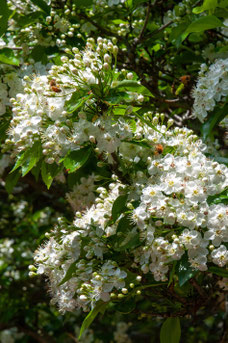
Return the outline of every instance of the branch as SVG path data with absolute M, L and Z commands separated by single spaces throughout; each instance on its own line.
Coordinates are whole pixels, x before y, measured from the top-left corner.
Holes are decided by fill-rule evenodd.
M 207 294 L 205 292 L 199 285 L 193 277 L 191 280 L 190 278 L 190 282 L 200 295 L 203 299 L 207 298 Z
M 146 16 L 143 27 L 138 38 L 135 39 L 134 44 L 137 45 L 142 39 L 146 29 L 149 19 L 151 7 L 151 2 L 149 2 L 148 5 L 147 9 Z M 156 4 L 156 1 L 155 2 Z
M 173 22 L 174 21 L 169 21 L 169 22 L 165 24 L 156 30 L 151 33 L 150 36 L 151 37 L 153 35 L 158 33 L 162 31 L 167 27 L 171 25 Z
M 117 39 L 121 41 L 122 39 L 123 41 L 122 37 L 115 33 L 109 30 L 108 30 L 99 24 L 89 17 L 84 13 L 79 13 L 78 15 L 79 17 L 84 19 L 89 22 L 93 25 L 98 29 L 99 29 L 100 32 L 108 36 L 112 36 L 117 38 Z

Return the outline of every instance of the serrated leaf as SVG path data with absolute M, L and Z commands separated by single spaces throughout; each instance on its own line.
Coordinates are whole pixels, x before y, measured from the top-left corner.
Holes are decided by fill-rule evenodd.
M 80 329 L 80 333 L 78 339 L 80 339 L 83 333 L 92 323 L 98 314 L 101 312 L 103 313 L 108 305 L 109 304 L 102 301 L 98 301 L 98 302 L 95 307 L 91 310 L 84 320 Z
M 189 25 L 185 32 L 185 35 L 187 35 L 193 32 L 199 32 L 207 30 L 212 29 L 219 27 L 222 27 L 223 25 L 222 21 L 219 20 L 216 16 L 212 15 L 207 15 L 209 16 L 202 17 L 196 20 Z
M 43 181 L 47 187 L 49 189 L 52 183 L 55 176 L 61 171 L 62 167 L 60 166 L 55 163 L 51 164 L 48 164 L 43 161 L 41 167 L 41 174 Z
M 18 170 L 16 170 L 12 173 L 8 174 L 7 178 L 6 176 L 5 187 L 8 193 L 11 193 L 13 189 L 17 183 L 21 175 L 20 171 Z
M 113 247 L 115 251 L 123 251 L 126 249 L 130 249 L 134 248 L 139 245 L 140 245 L 140 241 L 139 234 L 136 228 L 126 214 L 123 218 L 121 218 L 118 224 L 117 228 L 116 235 L 110 237 L 110 243 L 113 244 Z
M 68 113 L 71 113 L 78 109 L 89 99 L 93 97 L 93 94 L 89 94 L 89 95 L 86 93 L 81 91 L 77 91 L 73 93 L 70 99 L 65 102 L 66 109 Z
M 214 266 L 212 266 L 208 268 L 208 272 L 218 275 L 223 277 L 228 278 L 228 271 L 227 269 Z
M 31 170 L 32 175 L 35 177 L 36 182 L 38 181 L 41 168 L 42 162 L 42 160 L 40 160 L 35 167 L 34 166 Z
M 119 81 L 112 89 L 124 88 L 133 89 L 135 90 L 136 89 L 140 87 L 144 87 L 137 81 L 131 80 L 122 80 L 124 81 Z
M 42 10 L 46 13 L 48 14 L 50 12 L 50 8 L 44 0 L 30 0 L 31 2 Z
M 228 113 L 228 104 L 225 104 L 222 109 L 220 109 L 216 108 L 212 113 L 209 118 L 201 127 L 201 131 L 203 135 L 203 138 L 206 139 L 211 133 L 213 129 L 218 123 L 224 119 L 224 118 Z
M 15 164 L 13 168 L 10 172 L 11 173 L 12 173 L 25 163 L 28 157 L 29 157 L 30 151 L 31 150 L 27 150 L 23 152 L 19 154 L 19 155 Z
M 118 248 L 115 249 L 118 251 L 124 251 L 126 249 L 132 249 L 140 245 L 139 233 L 138 233 L 136 229 L 131 230 L 133 231 L 128 232 L 126 236 L 122 239 L 121 240 L 118 245 Z
M 68 173 L 72 173 L 80 168 L 85 164 L 89 157 L 91 153 L 91 149 L 90 147 L 86 147 L 79 150 L 73 151 L 68 154 L 65 158 L 63 162 L 64 166 L 68 171 Z
M 122 213 L 127 210 L 126 204 L 128 196 L 127 194 L 123 195 L 120 195 L 114 202 L 112 208 L 112 218 L 115 222 L 117 220 L 121 213 Z
M 129 100 L 131 98 L 129 94 L 123 91 L 119 91 L 115 89 L 110 89 L 108 96 L 105 97 L 104 100 L 105 101 L 109 103 L 110 105 L 114 105 L 119 104 L 125 100 Z
M 19 66 L 20 62 L 18 58 L 15 55 L 12 49 L 6 48 L 2 48 L 4 49 L 0 49 L 0 62 L 3 63 L 11 65 Z
M 182 257 L 178 264 L 177 271 L 178 278 L 180 287 L 181 287 L 190 279 L 196 275 L 197 271 L 192 268 L 191 267 L 189 262 L 188 261 L 188 256 L 186 252 Z
M 180 322 L 179 318 L 167 318 L 164 322 L 161 328 L 160 335 L 160 343 L 179 343 L 180 341 L 181 333 L 181 329 Z
M 36 142 L 32 147 L 21 153 L 17 159 L 16 163 L 10 173 L 14 172 L 17 169 L 21 166 L 23 167 L 22 174 L 22 176 L 25 176 L 36 164 L 39 160 L 41 156 L 41 146 L 40 142 Z
M 181 23 L 177 26 L 173 28 L 172 29 L 171 33 L 169 37 L 169 42 L 176 41 L 175 43 L 177 44 L 177 41 L 179 37 L 183 34 L 189 25 L 189 23 L 187 22 L 183 23 Z
M 65 276 L 64 277 L 60 283 L 57 285 L 60 286 L 64 284 L 64 283 L 71 279 L 74 272 L 75 272 L 76 268 L 75 268 L 77 261 L 76 261 L 71 264 L 66 272 Z
M 24 177 L 32 168 L 36 166 L 36 165 L 40 159 L 42 155 L 41 143 L 35 143 L 32 149 L 31 148 L 30 154 L 25 162 L 22 166 L 22 176 Z

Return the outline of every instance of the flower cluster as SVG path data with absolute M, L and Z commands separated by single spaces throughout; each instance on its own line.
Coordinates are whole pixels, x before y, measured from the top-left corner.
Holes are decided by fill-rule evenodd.
M 89 207 L 94 203 L 95 199 L 95 193 L 94 195 L 95 187 L 95 183 L 94 185 L 95 179 L 95 175 L 93 174 L 87 177 L 88 178 L 82 177 L 80 180 L 80 184 L 78 184 L 74 186 L 72 191 L 66 194 L 66 198 L 69 203 L 74 211 L 74 212 L 78 211 L 82 211 Z
M 76 14 L 75 10 L 77 5 L 68 3 L 64 5 L 64 11 L 60 10 L 56 7 L 54 2 L 48 1 L 46 7 L 43 3 L 43 8 L 50 7 L 50 11 L 46 12 L 46 13 L 50 14 L 41 20 L 35 19 L 25 26 L 18 32 L 18 22 L 14 18 L 10 19 L 11 31 L 11 36 L 14 44 L 21 44 L 25 56 L 30 54 L 30 49 L 33 49 L 37 45 L 44 47 L 57 47 L 61 48 L 66 46 L 66 40 L 75 36 L 80 39 L 82 36 L 79 30 L 80 24 L 76 23 L 71 23 L 71 20 Z M 39 4 L 37 7 L 33 1 L 19 1 L 21 0 L 14 1 L 8 0 L 8 5 L 11 10 L 16 11 L 18 15 L 29 15 L 39 10 Z M 12 34 L 16 32 L 16 35 Z
M 226 98 L 228 94 L 228 59 L 218 59 L 215 63 L 211 64 L 209 69 L 205 63 L 201 67 L 198 80 L 195 88 L 193 92 L 194 103 L 193 108 L 193 112 L 196 117 L 198 117 L 201 122 L 204 122 L 209 112 L 213 110 L 217 104 L 221 102 L 225 102 Z
M 42 75 L 32 78 L 25 76 L 26 86 L 23 93 L 17 94 L 16 99 L 11 99 L 13 106 L 13 116 L 7 144 L 11 146 L 17 147 L 15 153 L 26 149 L 33 146 L 34 142 L 41 140 L 43 149 L 43 153 L 46 157 L 46 162 L 51 163 L 56 162 L 69 151 L 79 150 L 82 145 L 92 144 L 96 144 L 97 152 L 105 152 L 107 158 L 111 159 L 110 155 L 116 150 L 120 144 L 121 140 L 131 137 L 131 133 L 130 126 L 122 119 L 114 120 L 106 113 L 105 109 L 101 109 L 100 113 L 94 115 L 95 97 L 104 97 L 109 90 L 115 74 L 115 70 L 111 70 L 113 55 L 115 59 L 118 48 L 108 41 L 104 39 L 98 38 L 96 47 L 94 40 L 89 38 L 86 47 L 84 51 L 80 52 L 77 48 L 73 48 L 73 52 L 67 51 L 73 56 L 72 60 L 65 56 L 62 57 L 63 66 L 53 66 L 48 75 Z M 72 100 L 79 101 L 79 105 L 84 105 L 78 112 L 76 118 L 71 118 L 72 110 L 68 107 Z
M 124 148 L 120 148 L 122 159 L 129 172 L 129 178 L 127 184 L 120 183 L 114 174 L 113 182 L 109 184 L 109 189 L 97 186 L 96 190 L 100 195 L 92 206 L 83 213 L 77 212 L 73 226 L 68 227 L 63 224 L 51 234 L 50 240 L 35 253 L 35 261 L 38 267 L 37 272 L 48 275 L 53 296 L 53 302 L 57 302 L 61 310 L 66 311 L 79 306 L 86 310 L 100 300 L 107 301 L 112 297 L 118 296 L 116 292 L 121 291 L 123 295 L 129 292 L 128 272 L 126 268 L 126 259 L 134 271 L 136 280 L 140 270 L 146 275 L 150 272 L 156 281 L 165 281 L 173 262 L 181 259 L 185 255 L 191 267 L 199 271 L 206 271 L 208 262 L 223 267 L 228 263 L 228 252 L 225 245 L 228 241 L 227 207 L 224 203 L 216 204 L 210 203 L 210 198 L 222 192 L 228 185 L 228 170 L 225 166 L 208 159 L 204 154 L 206 147 L 190 130 L 183 128 L 168 129 L 165 125 L 158 125 L 154 128 L 138 122 L 134 134 L 135 144 L 123 141 Z M 113 220 L 114 203 L 122 196 L 126 196 L 126 210 Z M 115 251 L 119 251 L 118 259 L 110 259 Z M 125 266 L 124 271 L 118 264 Z M 158 115 L 153 121 L 158 121 Z M 132 144 L 137 147 L 132 150 Z M 36 271 L 35 266 L 30 269 Z
M 106 260 L 103 263 L 103 255 L 107 250 L 105 236 L 112 234 L 107 226 L 114 200 L 118 197 L 122 184 L 112 184 L 110 194 L 104 189 L 100 189 L 101 195 L 96 201 L 97 205 L 93 205 L 82 217 L 79 212 L 75 220 L 70 234 L 60 219 L 60 224 L 51 235 L 53 236 L 48 243 L 41 247 L 35 254 L 35 261 L 38 266 L 37 273 L 40 274 L 46 273 L 51 281 L 50 285 L 53 296 L 52 302 L 57 303 L 62 311 L 70 311 L 77 307 L 81 307 L 86 311 L 92 305 L 100 299 L 107 302 L 110 298 L 110 293 L 113 288 L 120 289 L 124 287 L 127 273 L 119 268 L 117 262 L 112 260 Z M 72 268 L 72 273 L 69 275 L 69 279 L 63 280 Z M 36 270 L 32 265 L 30 271 Z

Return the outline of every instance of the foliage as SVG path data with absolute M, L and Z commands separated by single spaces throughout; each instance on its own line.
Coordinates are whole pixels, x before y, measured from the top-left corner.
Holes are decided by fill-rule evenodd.
M 63 0 L 1 0 L 0 13 L 0 214 L 0 343 L 61 342 L 109 343 L 157 342 L 226 342 L 227 315 L 225 310 L 228 273 L 227 268 L 228 254 L 227 199 L 228 174 L 227 170 L 228 28 L 228 8 L 226 0 L 166 0 Z

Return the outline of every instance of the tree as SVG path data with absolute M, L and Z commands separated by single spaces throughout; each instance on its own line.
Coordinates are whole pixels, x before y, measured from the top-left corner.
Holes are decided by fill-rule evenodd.
M 226 268 L 228 259 L 227 198 L 228 173 L 227 164 L 227 110 L 228 80 L 227 29 L 228 7 L 226 1 L 183 1 L 89 0 L 59 1 L 31 0 L 25 3 L 2 0 L 0 26 L 2 38 L 0 42 L 1 82 L 0 122 L 2 153 L 0 162 L 2 203 L 2 230 L 0 264 L 3 297 L 0 303 L 2 313 L 0 325 L 2 342 L 14 341 L 19 342 L 69 342 L 81 340 L 87 342 L 135 342 L 140 339 L 146 342 L 184 342 L 225 342 L 227 336 L 225 306 L 228 273 Z M 88 312 L 82 324 L 82 312 Z M 49 296 L 47 291 L 44 280 L 48 280 Z

